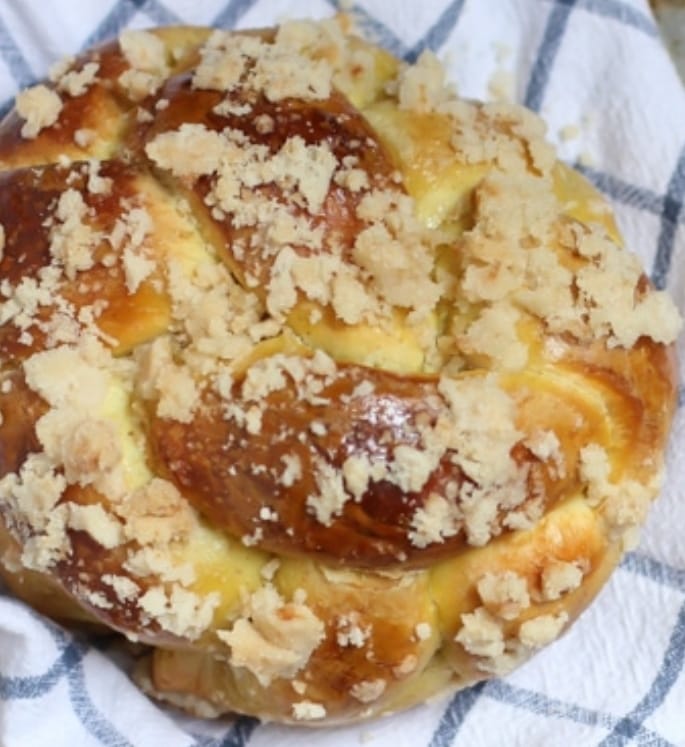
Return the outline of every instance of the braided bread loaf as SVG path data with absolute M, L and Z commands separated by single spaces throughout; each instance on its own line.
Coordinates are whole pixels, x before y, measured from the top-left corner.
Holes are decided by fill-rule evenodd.
M 149 647 L 136 675 L 148 692 L 204 716 L 236 711 L 318 726 L 404 709 L 438 691 L 505 673 L 558 636 L 594 597 L 633 538 L 659 485 L 675 393 L 674 340 L 681 322 L 669 300 L 651 287 L 634 256 L 621 249 L 611 211 L 584 179 L 557 161 L 538 118 L 519 107 L 463 101 L 452 92 L 431 53 L 410 67 L 348 33 L 344 18 L 321 23 L 291 22 L 274 30 L 234 33 L 197 28 L 136 31 L 54 67 L 47 82 L 22 92 L 0 128 L 2 254 L 0 292 L 0 542 L 4 578 L 17 595 L 56 619 L 116 631 Z

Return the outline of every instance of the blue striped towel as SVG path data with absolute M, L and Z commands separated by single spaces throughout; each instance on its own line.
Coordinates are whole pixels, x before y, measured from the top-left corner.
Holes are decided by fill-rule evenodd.
M 5 747 L 139 747 L 300 746 L 314 739 L 319 747 L 371 746 L 416 747 L 584 746 L 685 745 L 685 511 L 681 500 L 685 475 L 685 418 L 679 409 L 670 456 L 670 475 L 637 551 L 628 556 L 598 600 L 565 637 L 505 680 L 489 682 L 386 720 L 350 728 L 315 732 L 259 724 L 248 718 L 209 724 L 178 716 L 151 703 L 128 682 L 117 650 L 102 650 L 58 628 L 0 592 L 0 746 Z M 511 96 L 543 114 L 564 159 L 578 166 L 613 201 L 628 245 L 640 254 L 657 286 L 669 289 L 683 311 L 685 305 L 685 95 L 644 0 L 398 0 L 366 0 L 353 5 L 369 32 L 398 54 L 412 61 L 425 46 L 443 55 L 462 95 L 473 97 Z M 56 58 L 130 27 L 183 23 L 246 27 L 268 25 L 288 16 L 327 16 L 344 3 L 333 0 L 54 0 L 4 0 L 0 5 L 0 99 L 7 109 L 17 88 L 36 81 Z

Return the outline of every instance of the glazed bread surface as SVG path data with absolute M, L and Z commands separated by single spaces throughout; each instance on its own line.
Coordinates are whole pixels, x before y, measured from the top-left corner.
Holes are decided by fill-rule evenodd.
M 205 717 L 235 711 L 277 721 L 325 725 L 390 713 L 443 691 L 505 674 L 559 636 L 594 598 L 634 538 L 659 487 L 676 390 L 673 345 L 681 320 L 665 293 L 654 290 L 635 256 L 624 250 L 609 207 L 581 176 L 557 160 L 537 116 L 517 106 L 459 99 L 430 52 L 410 66 L 355 36 L 344 18 L 242 33 L 188 27 L 135 31 L 55 66 L 46 82 L 22 92 L 0 127 L 0 517 L 2 575 L 15 594 L 59 621 L 114 631 L 147 646 L 135 676 L 148 693 Z

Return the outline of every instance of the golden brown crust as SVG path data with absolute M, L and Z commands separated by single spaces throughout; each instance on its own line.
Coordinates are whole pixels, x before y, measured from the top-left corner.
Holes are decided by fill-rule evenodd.
M 184 124 L 197 124 L 212 132 L 221 132 L 227 129 L 242 132 L 251 144 L 264 147 L 274 155 L 292 138 L 301 138 L 305 144 L 325 145 L 337 161 L 352 155 L 357 159 L 357 167 L 367 174 L 373 186 L 381 190 L 391 184 L 395 167 L 369 124 L 341 93 L 334 92 L 323 101 L 300 101 L 289 98 L 274 103 L 238 88 L 227 96 L 220 92 L 193 89 L 190 73 L 173 79 L 159 91 L 155 99 L 169 102 L 150 123 L 143 123 L 138 127 L 130 148 L 144 157 L 145 147 L 161 134 L 175 131 Z M 269 280 L 273 257 L 269 260 L 256 251 L 241 252 L 240 260 L 235 256 L 239 247 L 249 246 L 258 238 L 259 226 L 237 226 L 230 213 L 217 220 L 207 198 L 214 180 L 206 177 L 191 181 L 197 220 L 211 222 L 213 232 L 218 233 L 217 253 L 242 280 L 248 275 L 256 279 L 256 288 L 265 288 Z M 329 236 L 342 243 L 343 256 L 349 255 L 351 247 L 363 224 L 355 214 L 361 195 L 332 183 L 320 210 L 313 216 L 312 227 L 324 229 L 324 244 Z M 275 184 L 266 184 L 257 189 L 269 199 L 285 203 L 293 215 L 306 215 L 306 208 L 294 205 Z M 301 246 L 296 250 L 306 256 L 312 252 Z M 215 110 L 220 103 L 227 110 L 218 115 Z M 250 116 L 235 114 L 247 108 Z
M 67 269 L 67 277 L 60 280 L 59 302 L 76 310 L 93 308 L 98 328 L 105 337 L 116 342 L 113 349 L 122 352 L 163 329 L 169 317 L 168 301 L 154 287 L 155 275 L 149 275 L 134 294 L 127 294 L 124 267 L 116 259 L 117 250 L 104 238 L 111 235 L 122 216 L 122 205 L 134 205 L 139 196 L 141 179 L 137 171 L 118 161 L 105 161 L 95 169 L 97 179 L 106 180 L 106 192 L 89 191 L 92 167 L 87 161 L 73 167 L 50 166 L 14 170 L 2 174 L 2 194 L 0 204 L 7 248 L 0 266 L 2 277 L 13 287 L 23 282 L 39 286 L 54 259 L 50 251 L 50 238 L 60 220 L 53 217 L 56 205 L 64 191 L 78 192 L 86 210 L 95 216 L 91 226 L 96 235 L 91 249 L 93 262 L 86 273 Z M 39 312 L 23 326 L 4 325 L 0 330 L 0 350 L 5 360 L 20 360 L 34 352 L 52 346 L 46 339 L 45 325 L 61 310 L 54 305 L 41 303 Z M 73 243 L 81 239 L 65 235 L 65 241 Z
M 409 67 L 349 34 L 345 20 L 233 34 L 186 27 L 130 33 L 55 68 L 48 82 L 19 95 L 16 108 L 0 125 L 0 557 L 3 576 L 18 595 L 55 618 L 104 625 L 151 647 L 137 675 L 147 691 L 204 716 L 236 710 L 271 719 L 316 725 L 343 722 L 408 707 L 437 691 L 505 673 L 558 636 L 593 598 L 631 542 L 657 490 L 677 390 L 673 341 L 680 322 L 667 297 L 652 288 L 635 259 L 621 249 L 611 213 L 588 184 L 555 161 L 540 122 L 524 109 L 462 101 L 445 85 L 439 64 L 429 53 Z
M 251 434 L 245 424 L 222 417 L 223 402 L 215 396 L 208 395 L 199 414 L 188 424 L 161 419 L 151 413 L 149 444 L 163 468 L 211 521 L 237 537 L 249 536 L 259 527 L 259 546 L 271 552 L 323 557 L 331 563 L 374 568 L 399 564 L 408 569 L 454 555 L 468 544 L 463 530 L 437 544 L 420 547 L 412 542 L 412 520 L 417 510 L 424 508 L 432 495 L 464 490 L 469 481 L 447 451 L 418 490 L 408 490 L 386 478 L 371 482 L 323 523 L 312 510 L 310 497 L 321 491 L 315 479 L 321 465 L 332 474 L 341 472 L 348 460 L 361 459 L 390 463 L 398 445 L 421 450 L 424 430 L 435 426 L 439 416 L 446 417 L 447 408 L 432 378 L 401 377 L 383 372 L 373 374 L 374 392 L 355 396 L 355 388 L 369 380 L 369 371 L 355 367 L 344 367 L 334 382 L 320 391 L 321 404 L 308 403 L 293 384 L 267 396 L 259 434 Z M 572 491 L 573 469 L 562 479 L 552 479 L 546 466 L 521 443 L 512 450 L 517 465 L 527 465 L 528 494 L 532 497 L 534 485 L 544 485 L 545 507 L 552 506 L 559 496 Z M 290 458 L 298 461 L 303 476 L 294 485 L 283 479 Z M 574 466 L 578 456 L 568 449 L 566 463 Z M 312 421 L 321 425 L 314 432 L 310 427 Z

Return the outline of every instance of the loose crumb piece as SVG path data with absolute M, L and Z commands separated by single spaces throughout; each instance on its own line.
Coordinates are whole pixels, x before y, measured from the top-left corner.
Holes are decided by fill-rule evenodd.
M 336 621 L 336 638 L 337 642 L 340 647 L 349 647 L 362 648 L 370 638 L 371 634 L 371 629 L 370 625 L 362 625 L 360 615 L 355 611 L 339 616 Z
M 530 648 L 540 648 L 550 643 L 558 637 L 567 622 L 569 618 L 568 613 L 561 612 L 556 615 L 548 614 L 529 619 L 522 624 L 519 629 L 519 640 L 526 646 Z
M 542 592 L 543 600 L 550 601 L 558 599 L 565 594 L 576 589 L 581 585 L 583 577 L 583 571 L 578 564 L 561 561 L 552 561 L 544 567 L 541 578 Z
M 438 105 L 448 98 L 451 92 L 445 86 L 445 69 L 434 53 L 429 50 L 424 50 L 419 57 L 415 65 L 405 67 L 401 72 L 399 77 L 398 98 L 400 108 L 423 113 L 434 111 Z
M 86 532 L 99 544 L 108 550 L 116 547 L 123 541 L 123 528 L 119 522 L 99 504 L 89 505 L 81 505 L 68 503 L 69 513 L 68 525 L 72 529 Z
M 296 720 L 309 721 L 322 719 L 326 717 L 326 710 L 323 705 L 309 701 L 300 701 L 292 705 L 292 712 L 293 716 Z
M 159 73 L 167 69 L 166 52 L 163 41 L 154 34 L 148 31 L 127 29 L 121 32 L 119 36 L 119 45 L 126 60 L 132 68 L 150 73 Z
M 119 37 L 119 44 L 123 54 L 130 67 L 119 76 L 118 81 L 134 101 L 139 101 L 147 96 L 155 93 L 162 84 L 169 71 L 166 59 L 166 52 L 164 44 L 161 39 L 151 32 L 135 30 L 124 30 Z
M 430 624 L 425 622 L 417 624 L 414 629 L 417 640 L 422 641 L 428 640 L 432 634 L 432 628 Z
M 463 516 L 459 508 L 442 496 L 436 493 L 432 493 L 425 502 L 424 506 L 417 509 L 412 517 L 411 526 L 408 536 L 411 542 L 415 547 L 422 548 L 442 542 L 447 538 L 457 535 L 462 526 Z
M 212 621 L 214 611 L 219 603 L 219 594 L 215 592 L 201 596 L 184 588 L 178 584 L 174 584 L 169 593 L 163 586 L 150 587 L 138 600 L 138 606 L 149 621 L 157 623 L 163 629 L 175 635 L 193 640 L 197 638 L 208 628 Z
M 486 573 L 478 582 L 477 587 L 480 598 L 490 611 L 505 620 L 516 619 L 522 610 L 530 606 L 530 598 L 526 579 L 511 571 L 505 571 L 497 573 Z
M 230 631 L 218 631 L 218 638 L 231 647 L 230 660 L 232 665 L 247 668 L 263 686 L 268 686 L 274 678 L 290 678 L 303 668 L 325 635 L 323 624 L 304 603 L 296 601 L 286 602 L 272 585 L 257 590 L 248 598 L 245 608 L 245 616 L 238 619 Z
M 293 689 L 298 695 L 303 696 L 306 691 L 307 687 L 306 683 L 300 680 L 292 680 L 291 685 Z
M 414 654 L 409 654 L 403 658 L 399 665 L 393 667 L 393 674 L 397 679 L 401 679 L 415 671 L 418 664 L 418 657 Z
M 95 81 L 99 68 L 99 63 L 95 62 L 88 62 L 79 71 L 73 70 L 66 72 L 60 76 L 57 82 L 57 88 L 72 97 L 82 96 Z
M 49 127 L 57 122 L 63 106 L 63 103 L 57 92 L 40 83 L 17 94 L 15 102 L 16 110 L 19 116 L 26 120 L 21 129 L 21 136 L 27 139 L 34 139 L 42 129 Z
M 478 607 L 473 613 L 461 614 L 462 626 L 454 640 L 461 644 L 467 652 L 480 657 L 494 658 L 504 653 L 505 645 L 503 630 L 500 623 L 489 613 L 485 607 Z
M 96 134 L 92 129 L 84 128 L 80 128 L 75 131 L 74 136 L 74 141 L 78 146 L 82 148 L 86 148 L 94 142 Z
M 386 688 L 387 683 L 385 679 L 379 678 L 377 679 L 364 681 L 356 683 L 350 688 L 350 693 L 357 701 L 364 703 L 370 703 L 380 698 Z

